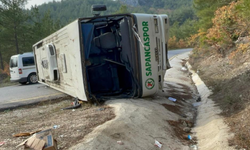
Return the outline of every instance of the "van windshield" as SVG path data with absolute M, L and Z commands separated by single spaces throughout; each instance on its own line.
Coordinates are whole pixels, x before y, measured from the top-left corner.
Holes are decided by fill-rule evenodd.
M 26 66 L 31 66 L 35 65 L 34 62 L 34 57 L 23 57 L 22 60 L 24 68 Z
M 10 61 L 10 68 L 13 68 L 18 66 L 18 64 L 17 57 L 12 57 Z

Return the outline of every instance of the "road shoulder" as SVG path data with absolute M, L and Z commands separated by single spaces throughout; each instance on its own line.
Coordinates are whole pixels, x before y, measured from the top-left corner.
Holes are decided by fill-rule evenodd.
M 188 72 L 181 70 L 184 59 L 188 59 L 188 52 L 184 55 L 181 55 L 172 59 L 172 66 L 174 67 L 167 71 L 165 78 L 164 87 L 163 91 L 156 94 L 156 95 L 149 97 L 137 99 L 126 99 L 107 101 L 106 104 L 111 107 L 115 108 L 116 118 L 101 125 L 96 128 L 76 145 L 70 148 L 70 150 L 79 150 L 83 148 L 90 150 L 99 149 L 109 149 L 113 150 L 122 149 L 152 149 L 150 150 L 158 149 L 155 145 L 155 141 L 162 143 L 162 149 L 168 150 L 169 149 L 177 149 L 188 150 L 190 145 L 195 144 L 188 140 L 189 131 L 184 131 L 184 129 L 189 129 L 192 127 L 195 116 L 195 109 L 193 109 L 192 103 L 196 101 L 197 95 L 195 87 L 192 82 Z M 176 102 L 170 101 L 169 97 L 176 98 Z M 118 144 L 122 141 L 122 145 Z

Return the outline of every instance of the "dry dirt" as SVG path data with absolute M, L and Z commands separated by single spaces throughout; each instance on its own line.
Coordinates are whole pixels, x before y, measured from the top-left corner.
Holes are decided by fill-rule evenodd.
M 72 102 L 72 98 L 67 97 L 65 98 L 58 99 L 51 101 L 42 103 L 35 105 L 20 108 L 12 110 L 7 110 L 3 112 L 0 112 L 1 123 L 0 130 L 0 142 L 4 140 L 5 144 L 0 146 L 0 150 L 14 150 L 16 146 L 29 137 L 13 137 L 14 134 L 25 132 L 33 132 L 39 130 L 44 130 L 52 128 L 56 125 L 57 129 L 53 129 L 53 133 L 54 137 L 58 142 L 58 146 L 59 150 L 65 150 L 79 142 L 79 139 L 82 139 L 96 127 L 101 124 L 115 117 L 114 109 L 105 105 L 101 106 L 93 106 L 89 104 L 85 103 L 82 107 L 74 110 L 60 110 L 63 108 L 70 106 Z

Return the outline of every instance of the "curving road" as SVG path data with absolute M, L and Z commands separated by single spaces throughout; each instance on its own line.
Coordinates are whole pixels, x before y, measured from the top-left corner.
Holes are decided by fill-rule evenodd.
M 168 53 L 168 57 L 169 59 L 174 56 L 182 53 L 188 52 L 193 50 L 193 48 L 185 48 L 187 49 L 183 49 L 169 50 Z
M 40 84 L 34 84 L 32 85 L 19 85 L 4 87 L 0 88 L 0 110 L 3 110 L 13 108 L 20 106 L 39 102 L 41 101 L 54 99 L 59 97 L 63 97 L 67 95 L 63 93 L 50 88 L 44 85 Z M 168 57 L 169 59 L 174 56 L 182 53 L 191 51 L 192 49 L 190 48 L 188 49 L 184 49 L 172 50 L 168 52 Z

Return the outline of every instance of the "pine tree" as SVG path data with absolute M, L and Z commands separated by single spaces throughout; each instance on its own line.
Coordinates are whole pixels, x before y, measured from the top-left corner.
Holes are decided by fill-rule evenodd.
M 11 46 L 15 47 L 17 55 L 19 52 L 20 54 L 21 46 L 25 43 L 21 43 L 21 39 L 24 39 L 26 35 L 25 29 L 26 29 L 25 25 L 27 20 L 28 20 L 28 16 L 24 11 L 24 7 L 27 1 L 28 0 L 0 0 L 0 2 L 2 5 L 0 7 L 0 14 L 1 18 L 0 19 L 0 24 L 3 29 L 3 30 L 0 36 L 5 36 L 0 39 L 4 40 L 0 42 L 6 42 L 11 48 Z
M 122 5 L 117 12 L 114 13 L 117 14 L 123 14 L 128 13 L 128 9 L 126 5 Z
M 193 3 L 193 5 L 196 11 L 197 16 L 199 17 L 200 23 L 199 23 L 201 28 L 205 30 L 211 28 L 212 26 L 212 18 L 214 17 L 214 13 L 218 8 L 228 4 L 234 0 L 201 0 L 194 0 Z

